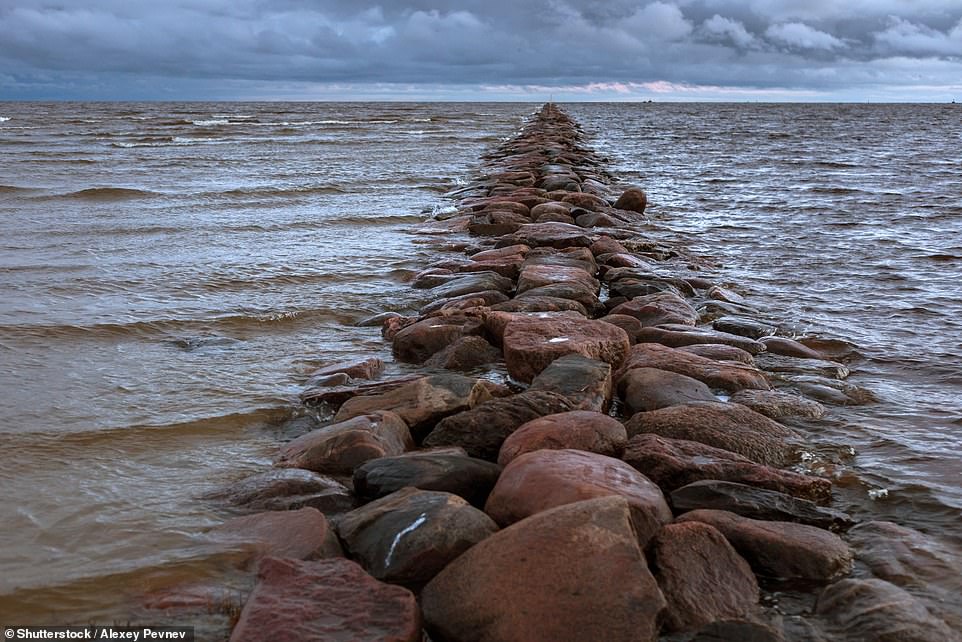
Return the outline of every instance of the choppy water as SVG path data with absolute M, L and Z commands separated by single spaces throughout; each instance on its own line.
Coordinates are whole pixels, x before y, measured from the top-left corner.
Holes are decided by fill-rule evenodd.
M 216 575 L 229 565 L 199 534 L 229 513 L 199 496 L 269 464 L 274 453 L 276 421 L 288 414 L 307 375 L 317 365 L 341 358 L 386 352 L 377 330 L 352 327 L 355 320 L 389 309 L 404 310 L 424 297 L 404 280 L 435 257 L 438 250 L 410 231 L 470 176 L 482 151 L 514 133 L 534 104 L 0 104 L 0 489 L 0 614 L 26 622 L 128 619 L 139 596 L 187 579 Z M 851 508 L 962 541 L 962 468 L 958 456 L 962 426 L 962 296 L 962 177 L 957 166 L 962 114 L 956 106 L 583 104 L 567 106 L 621 178 L 648 187 L 658 238 L 678 239 L 721 264 L 712 274 L 741 291 L 789 330 L 848 339 L 859 346 L 850 381 L 875 391 L 879 404 L 833 410 L 818 439 L 855 446 L 860 456 L 840 472 Z

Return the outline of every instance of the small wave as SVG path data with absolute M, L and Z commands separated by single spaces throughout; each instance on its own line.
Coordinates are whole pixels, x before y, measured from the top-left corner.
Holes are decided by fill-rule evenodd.
M 871 193 L 857 188 L 851 188 L 835 186 L 825 187 L 821 186 L 809 187 L 806 191 L 819 194 L 842 195 L 854 194 Z
M 856 168 L 859 166 L 853 163 L 838 161 L 819 161 L 814 163 L 815 167 L 828 168 Z
M 937 253 L 923 257 L 929 260 L 937 262 L 950 262 L 955 261 L 962 260 L 962 256 L 951 254 Z
M 4 117 L 0 116 L 0 123 L 10 121 L 11 119 L 11 117 Z
M 214 118 L 212 119 L 190 120 L 191 124 L 198 126 L 212 126 L 225 125 L 230 123 L 229 119 L 222 119 Z
M 100 188 L 89 188 L 77 191 L 53 196 L 52 198 L 64 198 L 97 201 L 111 201 L 153 197 L 161 195 L 153 191 L 130 188 L 112 187 L 102 187 Z
M 222 192 L 212 193 L 217 195 L 229 197 L 293 197 L 310 195 L 315 194 L 334 194 L 347 193 L 347 190 L 337 185 L 320 185 L 316 186 L 305 186 L 288 188 L 274 187 L 238 188 Z
M 347 216 L 328 219 L 324 222 L 331 225 L 368 226 L 392 225 L 406 223 L 423 223 L 425 219 L 421 216 L 415 215 L 387 215 L 385 216 Z
M 4 185 L 0 185 L 0 194 L 7 194 L 22 193 L 34 191 L 32 188 L 27 188 L 16 186 Z

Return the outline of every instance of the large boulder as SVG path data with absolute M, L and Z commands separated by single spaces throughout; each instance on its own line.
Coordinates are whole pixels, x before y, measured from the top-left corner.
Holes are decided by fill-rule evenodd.
M 646 193 L 641 189 L 634 187 L 628 187 L 615 202 L 614 207 L 618 209 L 631 211 L 640 214 L 644 214 L 648 202 Z
M 605 362 L 617 368 L 624 359 L 630 347 L 628 336 L 622 329 L 603 322 L 571 317 L 554 317 L 548 318 L 523 317 L 512 320 L 504 329 L 503 348 L 509 374 L 518 381 L 528 383 L 557 358 L 574 353 Z
M 421 596 L 426 628 L 433 639 L 466 642 L 513 640 L 529 642 L 581 642 L 585 640 L 604 640 L 608 642 L 654 642 L 665 602 L 649 570 L 632 524 L 630 506 L 623 497 L 606 497 L 562 506 L 534 515 L 490 536 L 453 561 L 426 586 Z
M 459 555 L 497 530 L 497 526 L 486 514 L 470 505 L 462 498 L 449 493 L 405 488 L 396 492 L 371 502 L 341 517 L 337 523 L 338 533 L 349 556 L 360 562 L 371 575 L 380 580 L 404 585 L 417 590 Z
M 522 454 L 507 465 L 488 498 L 485 509 L 500 525 L 504 526 L 553 507 L 592 498 L 613 495 L 625 497 L 631 507 L 633 520 L 640 542 L 644 543 L 664 524 L 671 521 L 672 516 L 661 490 L 647 478 L 620 460 L 594 453 L 575 450 L 542 450 Z
M 354 417 L 308 433 L 286 444 L 281 451 L 274 464 L 283 467 L 302 468 L 320 473 L 333 474 L 352 474 L 355 468 L 368 460 L 380 457 L 400 454 L 415 447 L 407 425 L 397 414 L 386 411 L 375 411 L 369 414 Z
M 782 579 L 797 579 L 827 582 L 848 574 L 852 568 L 852 554 L 847 544 L 833 533 L 816 527 L 786 522 L 754 520 L 725 511 L 700 509 L 683 514 L 677 518 L 677 522 L 700 522 L 708 524 L 719 530 L 739 553 L 749 562 L 757 574 L 768 577 Z
M 654 326 L 670 323 L 694 326 L 698 319 L 698 314 L 690 304 L 677 294 L 670 292 L 660 292 L 637 297 L 619 305 L 610 311 L 611 314 L 623 314 L 637 318 L 645 327 Z
M 755 355 L 765 350 L 765 345 L 751 339 L 715 330 L 670 324 L 666 325 L 643 327 L 637 335 L 636 339 L 638 343 L 657 343 L 671 347 L 681 347 L 690 345 L 709 344 L 717 344 L 733 346 Z
M 502 353 L 480 336 L 463 336 L 441 350 L 433 354 L 424 364 L 429 367 L 437 367 L 451 370 L 468 371 L 483 365 L 499 361 Z
M 575 353 L 563 356 L 553 361 L 539 374 L 534 379 L 529 387 L 531 391 L 540 390 L 558 393 L 571 401 L 575 409 L 606 412 L 612 399 L 612 368 L 610 364 Z
M 530 295 L 517 298 L 490 306 L 491 311 L 516 312 L 524 313 L 529 312 L 548 312 L 573 311 L 583 316 L 587 316 L 588 312 L 584 305 L 573 299 L 554 296 L 534 296 Z
M 289 511 L 269 511 L 233 518 L 207 532 L 212 539 L 236 545 L 252 546 L 257 557 L 267 556 L 300 559 L 315 559 L 342 556 L 342 551 L 336 535 L 324 515 L 314 508 L 303 508 Z
M 502 471 L 499 465 L 465 455 L 440 452 L 425 451 L 406 454 L 401 456 L 372 459 L 354 470 L 353 482 L 355 491 L 360 498 L 368 500 L 384 496 L 407 487 L 413 487 L 423 490 L 442 491 L 459 495 L 477 507 L 482 507 Z
M 269 470 L 240 480 L 206 497 L 222 500 L 234 505 L 256 510 L 293 510 L 305 507 L 312 507 L 326 514 L 343 512 L 353 508 L 354 497 L 350 490 L 336 479 L 307 470 L 296 468 L 270 469 Z
M 393 354 L 399 361 L 413 363 L 422 363 L 430 357 L 458 340 L 465 334 L 465 327 L 467 320 L 463 317 L 431 317 L 412 324 L 402 329 L 395 335 L 392 346 Z
M 627 441 L 627 434 L 623 425 L 615 419 L 600 412 L 578 410 L 542 417 L 525 423 L 506 439 L 499 452 L 498 463 L 505 466 L 519 456 L 528 452 L 545 449 L 559 450 L 564 449 L 580 450 L 613 457 L 620 457 Z
M 692 631 L 714 621 L 747 616 L 754 611 L 760 595 L 758 584 L 749 564 L 736 552 L 722 534 L 712 526 L 696 522 L 668 524 L 653 538 L 650 548 L 654 561 L 655 576 L 667 602 L 665 629 L 670 632 Z
M 775 491 L 734 482 L 706 479 L 688 484 L 671 492 L 670 500 L 676 514 L 698 509 L 723 510 L 754 519 L 803 523 L 833 530 L 849 529 L 853 523 L 850 516 L 838 510 L 818 506 L 813 502 Z
M 659 485 L 666 494 L 686 485 L 702 480 L 722 480 L 741 483 L 772 490 L 821 503 L 828 502 L 831 498 L 832 481 L 823 478 L 800 474 L 756 463 L 747 458 L 732 452 L 690 440 L 664 438 L 655 434 L 638 434 L 629 440 L 623 458 L 628 463 Z
M 695 441 L 740 454 L 757 463 L 773 466 L 785 466 L 793 460 L 802 442 L 800 435 L 793 430 L 741 405 L 719 402 L 699 402 L 671 406 L 652 411 L 635 413 L 625 425 L 630 437 L 645 433 L 652 433 L 668 438 Z
M 629 414 L 654 410 L 674 405 L 703 401 L 719 401 L 705 383 L 681 374 L 655 368 L 632 368 L 626 372 L 619 382 L 618 391 L 626 409 Z
M 903 589 L 879 579 L 846 579 L 830 585 L 819 595 L 815 614 L 825 622 L 825 628 L 832 638 L 855 642 L 959 642 L 962 638 L 959 630 L 951 628 L 927 609 L 925 605 Z
M 593 241 L 592 236 L 582 228 L 572 224 L 553 222 L 535 223 L 521 226 L 517 231 L 510 235 L 502 238 L 498 245 L 505 246 L 521 243 L 533 247 L 552 247 L 556 248 L 581 247 L 589 247 Z
M 765 345 L 768 352 L 773 354 L 806 359 L 822 359 L 825 357 L 821 353 L 799 342 L 792 339 L 783 337 L 767 336 L 758 340 Z
M 735 392 L 729 399 L 733 403 L 738 403 L 770 418 L 777 419 L 788 417 L 798 417 L 814 419 L 822 418 L 826 409 L 819 403 L 796 394 L 779 390 L 746 390 Z
M 539 264 L 523 266 L 518 280 L 517 289 L 519 295 L 528 290 L 561 283 L 578 285 L 592 292 L 597 295 L 600 285 L 598 281 L 588 272 L 578 267 L 573 267 Z
M 616 382 L 628 370 L 641 367 L 654 368 L 675 372 L 699 380 L 711 387 L 733 392 L 743 389 L 756 389 L 769 390 L 771 386 L 764 374 L 757 369 L 742 363 L 730 361 L 719 361 L 697 355 L 687 351 L 651 343 L 639 343 L 631 348 L 623 365 L 616 377 Z
M 962 550 L 932 536 L 910 528 L 886 521 L 872 521 L 859 524 L 849 531 L 848 538 L 851 545 L 856 552 L 857 559 L 877 577 L 897 585 L 923 600 L 931 611 L 957 630 L 962 631 L 962 609 L 959 605 L 959 597 L 962 593 Z
M 469 274 L 460 275 L 449 279 L 444 283 L 431 288 L 430 293 L 434 299 L 442 299 L 485 291 L 496 291 L 508 294 L 515 286 L 512 280 L 493 272 L 478 272 Z
M 442 446 L 459 446 L 464 448 L 469 455 L 494 462 L 505 439 L 521 426 L 532 419 L 574 409 L 573 404 L 563 396 L 548 391 L 527 391 L 516 395 L 489 401 L 474 408 L 443 419 L 424 440 L 424 445 L 433 447 Z
M 316 561 L 302 561 L 266 557 L 259 565 L 257 584 L 248 599 L 231 634 L 230 642 L 275 642 L 279 640 L 330 640 L 347 639 L 357 642 L 420 642 L 422 638 L 421 616 L 414 595 L 405 588 L 382 583 L 369 576 L 357 563 L 338 558 Z
M 439 374 L 420 378 L 381 394 L 356 396 L 345 402 L 335 416 L 335 421 L 344 421 L 353 417 L 367 414 L 377 411 L 388 411 L 394 413 L 407 423 L 416 437 L 443 417 L 471 408 L 491 398 L 491 394 L 482 381 L 455 374 Z

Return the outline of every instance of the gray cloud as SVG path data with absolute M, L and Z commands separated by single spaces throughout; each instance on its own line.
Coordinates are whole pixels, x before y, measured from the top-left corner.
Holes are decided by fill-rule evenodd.
M 46 0 L 17 0 L 16 6 L 0 4 L 0 98 L 57 97 L 306 97 L 310 98 L 391 97 L 539 98 L 544 91 L 585 98 L 714 98 L 737 97 L 832 99 L 954 97 L 962 78 L 962 8 L 956 0 L 658 0 L 492 0 L 384 2 L 308 0 L 92 0 L 54 4 Z

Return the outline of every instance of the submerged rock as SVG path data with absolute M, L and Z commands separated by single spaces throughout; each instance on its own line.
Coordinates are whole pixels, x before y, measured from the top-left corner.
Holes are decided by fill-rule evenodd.
M 293 510 L 305 507 L 312 507 L 326 514 L 332 514 L 352 510 L 354 502 L 354 497 L 350 490 L 340 482 L 332 478 L 307 470 L 296 468 L 274 469 L 245 478 L 207 497 L 226 501 L 231 504 L 257 510 Z
M 799 417 L 815 419 L 821 418 L 825 412 L 825 408 L 819 403 L 796 394 L 775 390 L 742 390 L 733 394 L 729 400 L 733 403 L 741 404 L 772 419 L 778 419 L 786 417 Z
M 214 539 L 235 544 L 244 543 L 254 547 L 258 557 L 267 556 L 301 559 L 317 559 L 342 556 L 342 551 L 336 535 L 324 515 L 314 508 L 302 508 L 297 510 L 283 511 L 269 511 L 234 518 L 212 529 L 207 533 Z

